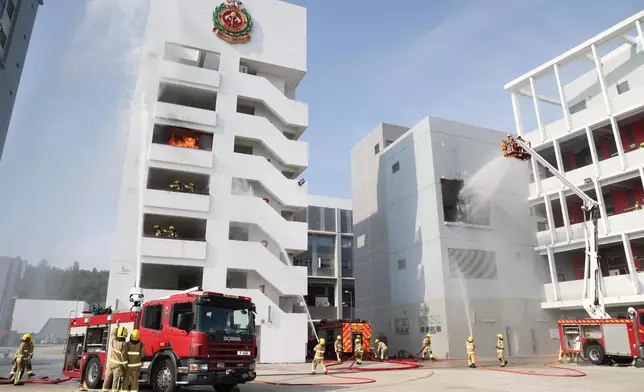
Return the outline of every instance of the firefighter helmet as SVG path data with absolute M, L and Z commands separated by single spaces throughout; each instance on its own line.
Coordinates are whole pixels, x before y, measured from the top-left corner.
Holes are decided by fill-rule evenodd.
M 140 332 L 138 329 L 134 329 L 131 334 L 130 339 L 132 341 L 139 341 L 140 339 Z
M 169 226 L 169 230 L 175 230 L 175 227 L 173 226 Z
M 338 341 L 342 340 L 342 336 L 340 335 L 338 335 L 337 338 L 337 340 L 340 340 Z
M 379 343 L 379 339 L 376 339 L 375 342 L 375 344 L 378 344 Z
M 326 341 L 324 338 L 320 338 L 319 341 L 319 342 L 321 345 L 325 345 Z
M 126 338 L 128 334 L 128 331 L 126 327 L 119 327 L 117 331 L 117 337 L 120 338 Z
M 33 337 L 31 333 L 27 333 L 23 335 L 22 338 L 23 341 L 28 341 L 33 339 Z
M 474 340 L 472 336 L 469 336 L 467 340 L 468 342 L 472 343 Z
M 426 336 L 427 338 L 431 338 L 432 335 L 429 333 L 427 333 Z
M 497 338 L 503 340 L 503 335 L 501 334 L 497 334 Z

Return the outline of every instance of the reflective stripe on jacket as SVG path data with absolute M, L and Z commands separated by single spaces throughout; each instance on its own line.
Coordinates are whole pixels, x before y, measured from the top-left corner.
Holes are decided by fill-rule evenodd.
M 142 367 L 142 361 L 146 354 L 145 349 L 143 344 L 140 341 L 136 343 L 128 342 L 127 345 L 128 367 L 132 368 L 135 367 Z
M 323 359 L 325 351 L 324 346 L 323 346 L 319 344 L 315 346 L 314 351 L 315 349 L 315 354 L 314 359 Z
M 468 354 L 473 354 L 475 349 L 475 344 L 472 342 L 467 342 L 466 345 L 466 349 Z
M 111 333 L 110 345 L 110 349 L 108 357 L 108 363 L 115 365 L 125 365 L 128 363 L 127 358 L 127 342 L 117 340 L 117 327 Z

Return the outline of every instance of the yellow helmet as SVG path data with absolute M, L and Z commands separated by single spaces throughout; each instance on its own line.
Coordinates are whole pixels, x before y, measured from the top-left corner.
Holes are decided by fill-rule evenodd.
M 130 340 L 137 341 L 141 340 L 140 339 L 140 332 L 138 329 L 134 329 L 131 333 L 130 338 Z
M 337 338 L 337 340 L 342 340 L 342 339 L 341 335 L 338 335 Z
M 319 341 L 319 342 L 321 345 L 325 345 L 326 341 L 324 338 L 320 338 Z
M 429 333 L 427 333 L 426 336 L 427 338 L 431 338 L 432 335 Z
M 506 136 L 506 137 L 511 138 L 511 134 L 508 133 Z
M 359 337 L 358 339 L 357 337 L 355 340 L 356 343 L 359 343 L 360 341 Z
M 467 341 L 471 343 L 472 341 L 473 343 L 473 339 L 474 340 L 472 336 L 469 336 L 467 340 Z
M 161 227 L 158 225 L 154 225 L 153 229 L 154 227 L 154 229 L 158 229 Z
M 376 339 L 375 342 L 376 344 L 379 343 L 379 339 Z
M 176 184 L 180 184 L 180 181 L 177 180 L 173 182 Z
M 194 184 L 193 183 L 189 183 L 189 186 L 194 186 Z
M 497 338 L 499 339 L 503 339 L 503 335 L 501 334 L 497 334 Z
M 117 337 L 120 338 L 126 338 L 128 334 L 128 331 L 126 327 L 119 327 L 117 331 Z
M 175 230 L 175 227 L 173 226 L 169 226 L 169 230 Z
M 25 333 L 22 338 L 23 341 L 28 341 L 33 339 L 33 337 L 31 333 Z

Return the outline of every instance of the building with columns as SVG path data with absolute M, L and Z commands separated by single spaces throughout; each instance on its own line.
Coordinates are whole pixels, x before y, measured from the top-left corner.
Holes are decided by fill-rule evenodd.
M 107 303 L 117 309 L 128 309 L 128 292 L 139 281 L 147 300 L 153 299 L 200 285 L 204 290 L 249 296 L 257 306 L 256 322 L 259 360 L 264 363 L 304 362 L 307 340 L 307 315 L 297 312 L 298 297 L 307 293 L 307 268 L 290 266 L 290 259 L 307 250 L 307 223 L 296 221 L 295 216 L 308 206 L 308 189 L 306 183 L 296 179 L 308 166 L 308 145 L 298 140 L 308 125 L 308 106 L 296 100 L 296 88 L 306 73 L 307 9 L 277 0 L 212 1 L 206 0 L 151 1 L 135 92 L 117 221 L 115 250 L 110 273 Z
M 566 178 L 600 203 L 599 238 L 600 264 L 604 278 L 605 302 L 611 314 L 622 314 L 628 306 L 644 302 L 644 246 L 644 211 L 640 206 L 644 204 L 644 97 L 644 10 L 505 85 L 511 95 L 517 134 L 523 136 L 547 160 L 565 174 Z M 566 317 L 584 315 L 580 301 L 583 288 L 584 254 L 584 231 L 580 199 L 568 189 L 564 188 L 559 180 L 539 166 L 533 157 L 528 199 L 538 220 L 536 249 L 548 265 L 550 281 L 545 286 L 543 309 L 554 309 Z

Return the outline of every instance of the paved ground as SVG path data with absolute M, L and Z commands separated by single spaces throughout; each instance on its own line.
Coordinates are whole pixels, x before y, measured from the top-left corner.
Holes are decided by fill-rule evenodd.
M 469 369 L 464 362 L 459 360 L 425 364 L 424 368 L 411 370 L 360 372 L 351 372 L 344 370 L 331 371 L 329 376 L 323 375 L 309 376 L 310 364 L 288 365 L 258 365 L 258 379 L 271 382 L 306 383 L 330 383 L 325 386 L 278 386 L 259 383 L 248 384 L 241 387 L 242 392 L 275 392 L 307 390 L 312 392 L 369 390 L 376 391 L 424 391 L 428 390 L 457 392 L 462 391 L 503 392 L 507 391 L 538 392 L 549 392 L 555 389 L 576 390 L 591 392 L 623 388 L 630 390 L 636 385 L 640 385 L 644 375 L 644 369 L 620 367 L 572 365 L 566 367 L 587 373 L 586 377 L 569 377 L 575 374 L 570 371 L 547 368 L 541 364 L 547 359 L 511 359 L 511 364 L 504 370 L 523 372 L 529 374 L 518 374 L 498 371 L 498 365 L 492 360 L 483 360 L 481 364 L 488 368 Z M 70 392 L 78 390 L 78 383 L 70 383 L 56 385 L 23 385 L 20 390 L 27 392 Z M 40 364 L 34 363 L 34 369 L 39 375 L 58 376 L 60 371 L 60 362 L 43 360 Z M 358 382 L 362 380 L 351 380 L 346 377 L 375 379 L 374 383 L 359 385 L 334 385 L 331 383 Z M 8 366 L 0 362 L 0 373 L 5 376 L 8 372 Z M 374 369 L 383 365 L 376 363 L 364 364 L 365 368 Z M 189 388 L 196 391 L 213 391 L 209 388 Z M 557 377 L 538 375 L 540 374 L 558 375 Z M 1 385 L 0 389 L 7 389 L 12 387 Z

